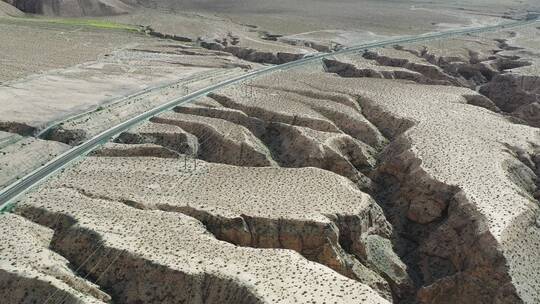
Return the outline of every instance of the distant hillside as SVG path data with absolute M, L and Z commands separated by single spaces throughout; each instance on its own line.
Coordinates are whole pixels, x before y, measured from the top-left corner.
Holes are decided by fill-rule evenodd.
M 9 4 L 4 2 L 0 1 L 0 16 L 20 16 L 24 15 L 24 13 L 20 11 L 20 10 Z
M 2 0 L 11 4 L 20 10 L 27 13 L 40 14 L 54 16 L 76 17 L 85 16 L 100 16 L 124 14 L 129 12 L 132 8 L 131 6 L 119 0 Z M 3 7 L 5 4 L 0 1 Z
M 225 15 L 229 18 L 233 18 L 236 22 L 276 28 L 282 33 L 290 31 L 291 26 L 306 31 L 314 30 L 312 24 L 319 24 L 319 30 L 331 28 L 346 29 L 380 30 L 389 27 L 392 34 L 395 28 L 403 28 L 404 24 L 414 27 L 416 22 L 422 30 L 431 24 L 468 24 L 476 22 L 478 16 L 501 16 L 512 18 L 540 9 L 538 0 L 417 0 L 335 0 L 331 1 L 313 0 L 294 0 L 282 1 L 260 0 L 0 0 L 11 4 L 24 12 L 44 15 L 70 17 L 119 15 L 129 13 L 138 8 L 153 9 L 157 11 L 193 12 Z M 282 21 L 283 16 L 291 16 L 286 24 Z

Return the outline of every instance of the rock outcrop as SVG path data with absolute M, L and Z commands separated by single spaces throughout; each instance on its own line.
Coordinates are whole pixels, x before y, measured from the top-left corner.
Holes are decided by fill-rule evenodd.
M 38 130 L 35 127 L 19 122 L 3 121 L 1 122 L 0 123 L 0 131 L 5 132 L 14 133 L 18 134 L 22 136 L 30 136 L 34 134 Z
M 128 144 L 112 143 L 108 143 L 97 149 L 91 152 L 90 155 L 94 156 L 111 157 L 148 157 L 171 158 L 179 158 L 181 155 L 177 152 L 173 150 L 168 149 L 160 145 L 150 144 Z
M 477 90 L 491 101 L 488 105 L 483 101 L 480 105 L 495 111 L 501 110 L 516 122 L 536 127 L 540 125 L 539 99 L 540 82 L 537 71 L 540 60 L 540 55 L 529 41 L 530 37 L 534 37 L 536 30 L 532 27 L 524 27 L 513 31 L 485 37 L 476 37 L 476 40 L 456 39 L 445 45 L 450 49 L 438 49 L 435 43 L 420 48 L 416 47 L 398 48 L 424 60 L 441 69 L 450 77 L 457 79 L 461 85 Z
M 277 85 L 279 89 L 267 88 L 267 84 L 244 85 L 237 90 L 225 89 L 209 95 L 223 106 L 241 111 L 250 116 L 254 117 L 267 123 L 278 122 L 301 127 L 306 127 L 318 131 L 338 133 L 345 133 L 378 149 L 385 145 L 386 141 L 383 135 L 362 114 L 357 102 L 353 99 L 329 93 L 320 95 L 305 92 L 310 90 L 291 91 L 283 90 Z
M 356 59 L 355 61 L 349 60 L 344 56 L 340 56 L 340 60 L 330 59 L 324 59 L 325 68 L 327 72 L 335 73 L 343 77 L 361 77 L 385 79 L 391 79 L 412 81 L 421 84 L 427 84 L 450 85 L 450 82 L 442 80 L 433 79 L 425 76 L 419 72 L 400 67 L 399 65 L 392 67 L 372 65 L 364 61 Z
M 471 95 L 479 94 L 468 89 L 446 86 L 424 86 L 381 79 L 359 78 L 341 78 L 316 72 L 290 73 L 278 74 L 257 82 L 280 88 L 305 90 L 308 86 L 302 79 L 310 79 L 311 83 L 325 84 L 319 89 L 356 96 L 363 113 L 392 142 L 381 154 L 377 169 L 369 176 L 380 189 L 373 193 L 397 233 L 393 240 L 399 256 L 403 258 L 418 288 L 417 300 L 423 303 L 452 303 L 463 301 L 470 303 L 498 302 L 503 303 L 535 303 L 540 291 L 536 275 L 540 262 L 534 248 L 540 239 L 540 231 L 535 223 L 539 213 L 538 204 L 531 191 L 535 187 L 530 169 L 519 160 L 515 153 L 508 153 L 507 144 L 533 155 L 540 138 L 536 129 L 511 123 L 504 117 L 483 108 L 467 105 Z
M 287 167 L 316 167 L 337 173 L 346 177 L 359 185 L 362 190 L 371 189 L 372 185 L 371 180 L 363 174 L 369 172 L 375 167 L 376 162 L 375 158 L 376 150 L 349 135 L 337 133 L 317 131 L 305 127 L 301 127 L 280 123 L 271 123 L 267 128 L 267 132 L 264 136 L 266 144 L 268 145 L 280 164 Z
M 302 58 L 305 54 L 300 53 L 278 52 L 280 51 L 275 52 L 259 50 L 253 48 L 234 45 L 230 45 L 226 43 L 217 41 L 207 41 L 203 40 L 199 42 L 201 46 L 207 49 L 225 52 L 232 54 L 234 56 L 247 61 L 259 63 L 274 64 L 281 64 L 297 60 Z
M 101 158 L 90 158 L 82 163 L 80 168 L 66 171 L 63 177 L 50 183 L 51 188 L 65 187 L 78 190 L 90 197 L 124 202 L 140 209 L 156 209 L 183 213 L 198 219 L 219 239 L 241 246 L 264 248 L 281 248 L 295 250 L 310 260 L 323 264 L 347 276 L 361 281 L 381 291 L 385 297 L 391 298 L 390 285 L 397 292 L 405 285 L 411 284 L 404 265 L 393 252 L 389 237 L 392 231 L 377 204 L 367 195 L 361 192 L 347 179 L 320 169 L 247 168 L 201 162 L 188 162 L 188 168 L 182 161 L 148 158 Z M 371 257 L 365 242 L 370 235 L 377 235 L 388 240 L 378 242 L 378 249 L 387 253 L 381 254 L 375 248 Z
M 214 238 L 199 221 L 186 215 L 159 211 L 138 210 L 116 201 L 91 197 L 71 189 L 46 187 L 29 196 L 18 208 L 18 212 L 31 220 L 54 229 L 56 237 L 51 246 L 82 271 L 94 278 L 101 288 L 108 290 L 114 302 L 175 303 L 181 302 L 198 303 L 273 303 L 284 302 L 309 303 L 316 302 L 347 303 L 358 301 L 366 303 L 388 303 L 367 286 L 337 274 L 328 268 L 306 260 L 294 251 L 246 248 L 238 247 Z
M 0 227 L 5 233 L 0 244 L 0 286 L 2 290 L 2 303 L 34 303 L 46 301 L 53 303 L 101 304 L 109 302 L 111 298 L 94 284 L 81 277 L 69 268 L 69 262 L 63 257 L 49 248 L 54 238 L 54 231 L 48 228 L 39 225 L 13 214 L 2 214 L 0 218 Z
M 540 127 L 540 77 L 531 75 L 521 75 L 512 73 L 498 75 L 490 82 L 480 88 L 480 92 L 489 98 L 503 111 L 509 113 L 514 117 L 521 120 L 525 123 L 535 127 Z
M 200 157 L 204 160 L 229 164 L 248 166 L 275 166 L 276 164 L 266 146 L 245 127 L 231 123 L 226 120 L 207 117 L 201 117 L 188 114 L 174 113 L 165 113 L 152 118 L 152 122 L 177 126 L 196 136 L 200 147 Z
M 179 154 L 186 154 L 196 156 L 198 155 L 199 143 L 196 137 L 175 125 L 154 123 L 149 122 L 120 134 L 116 140 L 117 143 L 132 144 L 153 144 L 158 145 L 170 150 L 174 151 Z

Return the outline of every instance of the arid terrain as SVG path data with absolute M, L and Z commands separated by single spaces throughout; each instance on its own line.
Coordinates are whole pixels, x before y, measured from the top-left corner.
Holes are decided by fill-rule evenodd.
M 536 21 L 540 7 L 536 1 L 315 1 L 206 1 L 126 0 L 50 1 L 0 0 L 0 197 L 2 206 L 0 217 L 0 303 L 191 303 L 212 304 L 307 303 L 540 304 L 540 22 Z M 489 30 L 472 32 L 473 26 Z

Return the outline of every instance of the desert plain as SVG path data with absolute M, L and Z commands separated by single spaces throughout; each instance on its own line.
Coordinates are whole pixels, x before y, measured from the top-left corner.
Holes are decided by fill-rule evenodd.
M 0 292 L 2 303 L 249 303 L 540 303 L 540 21 L 540 4 L 535 1 L 325 1 L 307 0 L 279 1 L 245 0 L 209 1 L 125 0 L 51 1 L 0 0 L 0 185 L 5 191 L 98 137 L 99 142 L 2 205 L 0 217 Z M 149 112 L 149 116 L 111 136 L 100 138 L 103 133 Z M 406 40 L 449 31 L 461 32 L 429 39 Z M 380 47 L 346 49 L 383 41 Z M 490 27 L 489 31 L 467 31 Z

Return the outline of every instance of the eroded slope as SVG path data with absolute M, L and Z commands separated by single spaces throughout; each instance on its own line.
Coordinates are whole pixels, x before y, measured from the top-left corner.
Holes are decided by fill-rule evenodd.
M 366 286 L 336 274 L 327 268 L 308 261 L 292 251 L 242 248 L 215 239 L 199 221 L 181 214 L 158 211 L 146 211 L 134 209 L 116 201 L 92 198 L 70 189 L 46 187 L 27 198 L 24 204 L 18 207 L 18 212 L 34 221 L 53 228 L 58 236 L 52 246 L 92 278 L 97 278 L 101 287 L 108 289 L 114 302 L 175 303 L 182 301 L 193 303 L 309 303 L 323 301 L 339 303 L 348 303 L 355 301 L 370 303 L 386 303 Z
M 97 286 L 78 276 L 68 266 L 68 260 L 48 248 L 54 237 L 52 230 L 29 221 L 17 215 L 8 214 L 0 216 L 0 226 L 2 230 L 9 233 L 4 234 L 0 247 L 2 254 L 0 258 L 0 286 L 2 286 L 2 300 L 6 303 L 34 303 L 42 301 L 92 304 L 105 303 L 110 300 L 110 296 L 101 291 Z
M 441 303 L 466 300 L 479 303 L 496 300 L 511 303 L 518 301 L 533 303 L 538 297 L 539 288 L 536 275 L 540 266 L 536 249 L 540 235 L 537 223 L 539 207 L 531 192 L 534 187 L 534 173 L 518 159 L 515 150 L 534 155 L 534 147 L 540 141 L 537 129 L 513 124 L 504 118 L 487 110 L 467 104 L 466 96 L 476 94 L 468 89 L 434 86 L 422 86 L 385 80 L 341 78 L 321 73 L 288 73 L 258 82 L 263 85 L 291 90 L 308 86 L 297 79 L 307 79 L 320 84 L 320 90 L 350 94 L 358 99 L 364 113 L 383 133 L 393 140 L 383 153 L 380 165 L 371 177 L 381 186 L 377 195 L 395 229 L 406 237 L 396 243 L 400 254 L 417 273 L 422 287 L 418 295 L 419 300 L 428 303 Z
M 540 215 L 538 183 L 540 137 L 537 129 L 512 123 L 505 114 L 514 114 L 473 90 L 480 84 L 490 85 L 495 78 L 520 65 L 519 58 L 485 55 L 492 52 L 492 44 L 485 44 L 485 53 L 473 53 L 457 47 L 455 55 L 436 55 L 424 50 L 398 48 L 365 54 L 361 57 L 339 57 L 325 62 L 327 73 L 318 68 L 280 72 L 219 91 L 190 105 L 177 108 L 119 136 L 116 141 L 42 186 L 19 206 L 17 213 L 55 230 L 58 236 L 51 247 L 87 272 L 105 290 L 118 302 L 184 299 L 189 302 L 219 303 L 306 302 L 350 301 L 370 302 L 383 301 L 374 294 L 399 303 L 536 303 L 539 298 L 540 259 L 536 251 L 540 240 Z M 87 265 L 82 261 L 94 247 L 100 247 L 98 257 L 117 269 L 109 273 L 97 258 Z M 134 285 L 145 292 L 136 293 Z
M 496 111 L 501 111 L 515 118 L 515 121 L 537 127 L 540 121 L 538 107 L 538 92 L 540 84 L 538 77 L 539 55 L 537 51 L 539 30 L 535 26 L 531 25 L 495 33 L 491 33 L 453 38 L 448 40 L 432 41 L 365 52 L 362 59 L 357 56 L 340 56 L 334 60 L 326 60 L 327 69 L 344 77 L 363 77 L 407 80 L 423 84 L 434 84 L 467 87 L 478 91 L 487 98 L 475 97 L 470 103 Z

